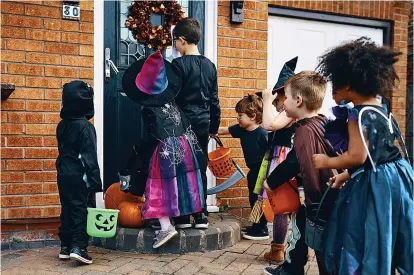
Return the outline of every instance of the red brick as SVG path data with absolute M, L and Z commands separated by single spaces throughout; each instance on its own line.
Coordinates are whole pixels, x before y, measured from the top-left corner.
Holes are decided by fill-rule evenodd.
M 24 86 L 25 84 L 25 80 L 24 76 L 8 75 L 2 75 L 1 79 L 3 83 L 11 83 L 15 85 L 16 86 Z
M 243 71 L 238 69 L 224 68 L 218 68 L 218 72 L 217 72 L 219 77 L 223 76 L 228 77 L 243 77 Z
M 217 61 L 218 67 L 230 67 L 230 61 L 233 59 L 227 58 L 219 57 Z
M 5 232 L 9 232 L 10 233 L 16 231 L 28 230 L 27 229 L 27 225 L 25 224 L 16 224 L 10 223 L 12 224 L 6 223 L 2 223 L 1 226 L 1 231 Z M 1 218 L 3 219 L 6 217 L 4 216 Z M 3 240 L 2 241 L 3 243 Z
M 86 45 L 80 45 L 80 55 L 91 56 L 95 55 L 94 54 L 94 46 Z
M 59 55 L 54 54 L 34 53 L 27 53 L 26 57 L 26 61 L 29 63 L 46 64 L 54 64 L 58 65 L 61 64 L 61 56 Z
M 17 87 L 13 93 L 11 94 L 9 98 L 12 99 L 43 99 L 43 90 L 41 89 L 31 88 L 27 88 Z
M 80 4 L 81 9 L 84 11 L 93 11 L 94 9 L 94 1 L 82 1 Z
M 24 112 L 20 113 L 14 112 L 8 114 L 8 122 L 19 123 L 39 123 L 43 122 L 43 114 L 35 113 L 30 113 Z
M 259 70 L 253 69 L 255 70 L 243 70 L 243 78 L 248 79 L 246 78 L 262 79 L 266 79 L 267 77 L 267 71 L 263 70 Z
M 10 74 L 25 75 L 29 75 L 42 76 L 43 74 L 43 67 L 38 65 L 17 64 L 8 64 L 8 73 Z
M 60 102 L 44 101 L 27 101 L 26 104 L 26 110 L 31 111 L 60 111 L 61 107 L 61 103 Z
M 2 26 L 1 29 L 1 35 L 2 39 L 7 38 L 25 38 L 25 29 L 16 27 L 10 27 Z
M 9 183 L 24 182 L 24 173 L 22 172 L 10 172 L 2 171 L 1 175 L 1 179 L 2 183 Z
M 46 217 L 56 217 L 60 216 L 61 211 L 61 207 L 59 206 L 55 206 L 57 207 L 45 207 L 43 210 L 43 216 Z M 56 232 L 51 233 L 57 236 L 57 230 L 55 230 Z M 49 230 L 49 234 L 50 233 L 53 231 Z
M 16 3 L 4 1 L 2 1 L 1 6 L 1 13 L 4 14 L 24 14 L 24 5 L 20 3 Z
M 62 65 L 74 66 L 83 67 L 93 67 L 94 61 L 93 57 L 75 56 L 62 56 Z
M 242 209 L 239 208 L 235 209 L 229 208 L 231 209 L 229 209 L 226 211 L 234 215 L 241 217 L 242 215 Z
M 42 162 L 39 160 L 7 160 L 6 163 L 7 170 L 14 171 L 27 171 L 34 170 L 34 171 L 43 169 L 42 168 Z
M 24 125 L 22 124 L 8 124 L 2 123 L 1 126 L 1 131 L 2 135 L 11 134 L 23 134 L 24 132 Z
M 42 5 L 54 7 L 60 7 L 60 8 L 62 7 L 62 3 L 58 1 L 47 1 L 43 0 L 42 3 Z
M 24 205 L 24 197 L 22 196 L 10 196 L 4 197 L 4 195 L 1 199 L 1 206 L 4 207 L 22 206 Z
M 45 99 L 50 100 L 61 100 L 62 98 L 62 90 L 60 89 L 46 89 L 45 92 Z
M 239 39 L 231 39 L 230 42 L 230 47 L 235 48 L 256 49 L 256 42 L 254 41 Z
M 83 44 L 93 44 L 94 38 L 93 34 L 78 33 L 70 32 L 62 32 L 62 42 L 72 43 Z
M 59 196 L 55 194 L 53 195 L 38 195 L 28 196 L 26 199 L 26 204 L 27 206 L 40 205 L 45 205 L 58 204 L 60 203 Z
M 231 59 L 231 67 L 240 68 L 254 68 L 256 67 L 255 60 L 237 59 Z
M 43 78 L 31 77 L 27 77 L 26 80 L 26 86 L 29 87 L 34 87 L 53 88 L 60 88 L 62 83 L 60 79 L 52 78 Z
M 53 220 L 55 219 L 50 219 L 52 220 L 39 220 L 38 222 L 34 223 L 27 224 L 27 229 L 30 230 L 49 229 L 56 229 L 59 227 L 60 223 L 59 219 Z
M 26 16 L 7 15 L 6 18 L 6 25 L 12 26 L 16 26 L 21 28 L 25 28 L 38 29 L 42 27 L 43 23 L 41 18 L 34 18 Z
M 61 120 L 60 115 L 59 113 L 46 113 L 45 116 L 45 121 L 48 123 L 56 123 L 56 124 Z
M 245 30 L 244 32 L 244 36 L 242 36 L 246 39 L 258 40 L 267 41 L 268 37 L 267 37 L 268 35 L 266 31 L 252 30 Z
M 26 175 L 26 182 L 55 182 L 57 178 L 56 172 L 27 172 Z
M 23 149 L 21 148 L 2 148 L 1 153 L 1 158 L 4 159 L 19 159 L 23 158 Z
M 26 149 L 25 150 L 25 157 L 28 158 L 34 159 L 39 158 L 43 159 L 46 158 L 56 158 L 58 154 L 57 148 L 50 149 L 48 148 L 28 148 Z
M 260 69 L 267 69 L 267 60 L 257 60 L 257 67 L 255 68 Z
M 19 52 L 15 51 L 4 50 L 1 54 L 1 60 L 3 61 L 20 62 L 24 62 L 25 60 L 25 53 L 23 52 Z
M 8 219 L 21 218 L 29 218 L 40 217 L 41 215 L 41 208 L 9 208 L 11 209 L 7 209 L 7 217 Z
M 49 7 L 42 5 L 43 6 L 35 5 L 26 5 L 26 7 L 25 14 L 30 16 L 46 18 L 61 18 L 61 9 L 57 7 Z
M 45 135 L 44 140 L 44 146 L 50 147 L 57 146 L 57 142 L 56 137 L 46 137 Z M 49 167 L 48 165 L 47 167 Z
M 94 24 L 92 23 L 81 23 L 80 26 L 80 31 L 86 33 L 94 33 Z
M 56 170 L 56 160 L 54 159 L 52 160 L 44 160 L 43 163 L 43 169 L 47 171 L 54 170 Z
M 9 136 L 7 139 L 8 146 L 13 147 L 37 147 L 42 146 L 43 142 L 42 137 L 37 137 L 17 136 Z
M 2 111 L 15 110 L 24 110 L 25 108 L 25 101 L 23 100 L 7 99 L 9 100 L 2 101 L 1 104 L 1 109 Z
M 48 19 L 44 19 L 44 26 L 46 29 L 55 30 L 75 31 L 79 31 L 79 22 L 77 22 L 66 20 L 60 20 Z
M 267 57 L 267 51 L 249 50 L 243 50 L 243 55 L 245 58 L 256 59 L 266 59 Z
M 1 74 L 5 74 L 6 72 L 6 64 L 5 63 L 1 63 L 0 66 L 1 64 Z
M 9 195 L 13 195 L 20 194 L 18 195 L 25 194 L 38 194 L 42 193 L 42 185 L 41 183 L 33 184 L 22 183 L 20 184 L 8 184 L 7 187 L 7 194 Z
M 35 40 L 50 41 L 61 41 L 61 33 L 56 31 L 44 30 L 40 30 L 26 29 L 26 38 L 29 39 Z
M 56 67 L 48 66 L 46 67 L 45 68 L 45 76 L 49 76 L 66 77 L 77 77 L 78 75 L 78 69 L 74 68 L 62 67 Z
M 27 125 L 26 126 L 26 134 L 31 135 L 52 135 L 54 136 L 56 132 L 56 125 L 54 124 L 29 124 Z
M 230 57 L 241 58 L 243 57 L 243 51 L 240 49 L 231 48 L 227 48 L 219 47 L 218 50 L 218 56 Z
M 94 21 L 94 13 L 90 11 L 83 11 L 81 15 L 81 22 L 89 22 L 93 23 Z
M 222 27 L 218 27 L 218 37 L 234 37 L 232 38 L 240 37 L 240 38 L 244 36 L 244 31 L 240 29 L 228 28 Z
M 82 79 L 93 79 L 94 77 L 94 73 L 93 69 L 89 69 L 83 68 L 79 70 L 80 75 L 78 76 Z
M 79 54 L 79 49 L 78 45 L 71 44 L 65 43 L 57 43 L 47 42 L 45 45 L 45 52 L 53 53 L 68 54 L 72 54 L 74 55 Z

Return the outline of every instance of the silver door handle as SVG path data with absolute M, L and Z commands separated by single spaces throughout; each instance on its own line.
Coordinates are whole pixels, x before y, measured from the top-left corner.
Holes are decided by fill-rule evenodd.
M 111 68 L 112 68 L 115 73 L 116 74 L 120 73 L 119 72 L 118 68 L 116 66 L 110 58 L 110 48 L 105 48 L 105 81 L 108 82 L 111 75 L 110 67 Z

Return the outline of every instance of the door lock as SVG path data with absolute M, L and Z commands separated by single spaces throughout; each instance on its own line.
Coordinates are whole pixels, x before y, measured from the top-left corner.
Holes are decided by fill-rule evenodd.
M 110 68 L 112 68 L 116 75 L 117 74 L 120 72 L 112 60 L 110 58 L 110 48 L 105 48 L 105 82 L 108 82 L 110 78 L 111 74 L 111 72 Z

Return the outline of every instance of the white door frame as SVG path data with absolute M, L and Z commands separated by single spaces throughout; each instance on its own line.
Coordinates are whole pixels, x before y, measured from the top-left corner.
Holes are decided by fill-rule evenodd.
M 104 120 L 104 15 L 104 0 L 94 0 L 94 84 L 95 96 L 94 100 L 95 106 L 95 116 L 94 118 L 97 135 L 98 153 L 98 162 L 100 167 L 101 177 L 103 180 L 103 164 Z M 205 1 L 205 37 L 204 41 L 205 56 L 209 58 L 213 63 L 217 65 L 217 21 L 218 13 L 217 8 L 218 4 L 217 0 Z M 207 198 L 208 211 L 212 212 L 216 212 L 220 209 L 216 205 L 216 196 L 212 195 Z M 98 208 L 104 208 L 103 193 L 96 193 L 96 204 Z M 214 187 L 216 184 L 216 178 L 208 171 L 207 175 L 208 181 L 208 188 Z M 208 151 L 215 150 L 215 142 L 210 142 Z
M 102 185 L 103 185 L 103 157 L 104 121 L 104 0 L 94 0 L 94 89 L 95 93 L 94 97 L 95 113 L 94 119 L 97 136 L 97 141 L 98 161 L 101 173 Z M 103 193 L 96 193 L 96 208 L 104 208 Z

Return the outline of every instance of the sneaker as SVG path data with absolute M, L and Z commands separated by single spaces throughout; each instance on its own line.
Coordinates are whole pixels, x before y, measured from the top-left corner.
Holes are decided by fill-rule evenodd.
M 156 222 L 151 223 L 151 228 L 155 230 L 160 230 L 161 229 L 161 225 L 160 225 L 159 221 L 154 221 Z
M 252 227 L 252 228 L 243 234 L 243 238 L 251 240 L 265 240 L 269 239 L 269 232 L 263 229 L 256 229 Z
M 81 263 L 88 264 L 92 264 L 92 259 L 88 254 L 86 249 L 81 249 L 78 247 L 74 247 L 70 252 L 70 259 L 75 260 Z
M 264 274 L 267 275 L 294 275 L 285 271 L 282 266 L 270 266 L 265 268 L 264 269 Z
M 207 229 L 209 224 L 208 219 L 208 217 L 203 213 L 198 213 L 194 216 L 195 228 L 198 229 Z
M 242 228 L 241 227 L 241 232 L 246 232 L 250 230 L 251 230 L 252 226 L 247 226 Z
M 153 248 L 158 248 L 166 243 L 170 240 L 175 236 L 178 235 L 178 232 L 176 231 L 174 226 L 170 225 L 170 227 L 166 230 L 165 231 L 161 230 L 156 233 L 156 237 L 154 239 L 155 241 L 153 245 Z
M 64 246 L 63 247 L 62 245 L 61 250 L 59 254 L 59 259 L 63 260 L 67 260 L 70 259 L 70 249 L 68 247 Z
M 185 229 L 193 227 L 190 221 L 190 216 L 188 215 L 184 216 L 182 216 L 174 218 L 175 223 L 175 227 L 179 229 Z

